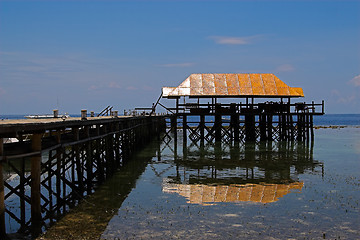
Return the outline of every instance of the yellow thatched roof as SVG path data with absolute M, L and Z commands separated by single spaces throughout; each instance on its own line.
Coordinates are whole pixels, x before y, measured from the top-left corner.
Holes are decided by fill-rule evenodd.
M 168 98 L 174 98 L 183 96 L 196 97 L 218 97 L 222 98 L 227 97 L 261 97 L 265 98 L 282 97 L 304 97 L 302 88 L 298 88 L 290 87 L 273 74 L 192 74 L 177 87 L 163 87 L 162 89 L 163 97 Z

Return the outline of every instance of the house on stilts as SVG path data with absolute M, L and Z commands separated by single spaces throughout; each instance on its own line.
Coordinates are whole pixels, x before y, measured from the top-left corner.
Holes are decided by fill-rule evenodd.
M 162 87 L 162 98 L 175 99 L 175 107 L 168 108 L 171 113 L 170 130 L 177 136 L 177 129 L 183 129 L 184 141 L 189 137 L 193 142 L 204 141 L 208 142 L 217 141 L 231 142 L 260 141 L 264 140 L 277 141 L 290 140 L 307 141 L 313 138 L 313 115 L 324 115 L 324 100 L 320 104 L 300 102 L 292 100 L 304 97 L 303 88 L 290 87 L 273 74 L 264 73 L 242 74 L 192 74 L 176 87 Z

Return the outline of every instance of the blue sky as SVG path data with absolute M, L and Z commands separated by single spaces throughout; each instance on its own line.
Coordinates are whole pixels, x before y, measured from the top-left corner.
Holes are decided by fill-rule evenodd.
M 273 73 L 290 86 L 303 88 L 306 98 L 298 101 L 319 102 L 325 99 L 327 113 L 360 113 L 360 1 L 151 1 L 0 1 L 0 114 L 50 113 L 57 108 L 62 112 L 79 113 L 81 109 L 99 112 L 109 104 L 121 112 L 125 109 L 150 106 L 160 95 L 162 86 L 177 86 L 192 73 Z M 167 100 L 163 99 L 163 104 L 172 104 Z

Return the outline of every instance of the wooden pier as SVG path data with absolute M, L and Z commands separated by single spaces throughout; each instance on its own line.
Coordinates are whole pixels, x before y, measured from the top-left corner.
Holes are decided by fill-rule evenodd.
M 165 129 L 165 120 L 163 116 L 157 116 L 119 117 L 115 116 L 99 117 L 87 117 L 85 113 L 81 118 L 67 118 L 6 120 L 0 121 L 0 236 L 2 240 L 7 234 L 17 232 L 27 234 L 35 237 L 68 211 L 72 207 L 78 204 L 83 197 L 94 192 L 95 188 L 108 178 L 127 161 L 132 154 L 147 143 Z M 17 178 L 16 185 L 3 178 L 5 172 L 11 172 L 10 176 L 5 177 Z M 2 144 L 6 138 L 17 138 L 17 142 Z M 7 230 L 11 221 L 16 229 Z

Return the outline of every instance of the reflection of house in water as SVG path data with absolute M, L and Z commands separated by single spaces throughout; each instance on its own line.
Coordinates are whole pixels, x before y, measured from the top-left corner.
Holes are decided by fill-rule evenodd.
M 184 197 L 188 200 L 188 203 L 197 204 L 209 204 L 223 202 L 248 202 L 269 203 L 278 201 L 282 197 L 292 191 L 301 191 L 304 182 L 297 182 L 285 184 L 236 184 L 212 186 L 213 185 L 204 185 L 176 184 L 166 181 L 169 179 L 164 179 L 163 186 L 163 191 L 167 193 L 176 193 Z
M 191 144 L 182 146 L 183 149 L 182 154 L 175 154 L 174 158 L 174 162 L 176 166 L 176 173 L 167 177 L 163 181 L 163 191 L 167 193 L 176 193 L 188 199 L 188 203 L 201 204 L 212 204 L 222 202 L 248 202 L 269 203 L 278 201 L 280 198 L 291 192 L 301 192 L 304 183 L 299 180 L 299 175 L 305 172 L 323 172 L 323 167 L 321 163 L 313 159 L 312 154 L 312 146 L 304 143 L 275 142 L 267 141 L 269 142 L 252 143 L 248 143 L 236 145 L 230 145 L 222 144 L 214 145 L 196 146 Z

